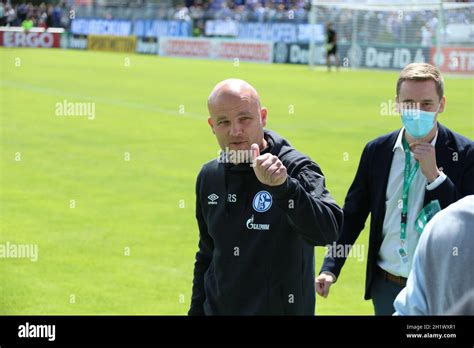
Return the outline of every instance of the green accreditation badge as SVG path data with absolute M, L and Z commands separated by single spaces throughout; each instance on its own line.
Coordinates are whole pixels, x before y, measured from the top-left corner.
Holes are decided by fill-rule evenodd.
M 441 209 L 440 205 L 438 200 L 433 200 L 422 209 L 418 215 L 415 221 L 416 232 L 417 231 L 420 236 L 424 229 L 424 228 L 427 224 Z
M 400 246 L 402 247 L 397 248 L 398 254 L 402 263 L 403 264 L 409 263 L 408 262 L 408 256 L 406 251 L 404 247 L 405 246 Z

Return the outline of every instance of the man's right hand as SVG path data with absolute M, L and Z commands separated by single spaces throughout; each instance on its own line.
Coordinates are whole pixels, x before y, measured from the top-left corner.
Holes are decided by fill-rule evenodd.
M 332 275 L 325 273 L 321 273 L 316 279 L 316 292 L 321 296 L 325 298 L 328 296 L 330 287 L 334 283 L 335 279 Z

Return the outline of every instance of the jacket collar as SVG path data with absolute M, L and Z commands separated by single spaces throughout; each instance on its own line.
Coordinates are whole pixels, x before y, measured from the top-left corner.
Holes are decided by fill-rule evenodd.
M 405 130 L 405 127 L 403 127 L 399 132 L 395 143 L 393 149 L 394 152 L 397 149 L 401 149 L 403 152 L 402 138 L 404 134 Z M 439 129 L 438 129 L 432 141 L 431 140 L 431 144 L 435 146 L 436 142 L 438 137 Z

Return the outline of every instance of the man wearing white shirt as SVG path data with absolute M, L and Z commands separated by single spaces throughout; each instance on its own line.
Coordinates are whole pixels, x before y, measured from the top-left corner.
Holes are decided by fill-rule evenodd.
M 400 258 L 398 254 L 393 252 L 400 244 L 400 240 L 399 236 L 401 215 L 399 209 L 400 202 L 402 198 L 404 175 L 405 155 L 402 143 L 402 137 L 406 131 L 403 127 L 398 136 L 393 149 L 393 157 L 386 194 L 386 213 L 384 221 L 382 233 L 383 239 L 379 254 L 380 258 L 378 265 L 383 269 L 395 275 L 407 278 L 411 267 L 412 260 L 409 256 L 406 263 L 400 262 Z M 405 247 L 408 255 L 413 255 L 419 236 L 415 229 L 415 220 L 419 211 L 423 208 L 424 195 L 416 194 L 408 195 L 408 205 L 409 207 L 407 219 L 407 237 L 405 243 Z M 410 186 L 410 191 L 415 192 L 423 192 L 425 187 L 428 190 L 433 190 L 446 179 L 446 175 L 441 171 L 439 176 L 429 184 L 427 177 L 418 169 Z M 414 154 L 410 151 L 411 169 L 415 165 Z M 437 135 L 437 131 L 430 143 L 434 148 L 436 141 Z
M 437 210 L 443 208 L 465 196 L 474 193 L 474 143 L 469 139 L 450 130 L 438 123 L 438 115 L 443 112 L 446 104 L 443 79 L 437 67 L 423 63 L 413 63 L 403 69 L 397 82 L 396 95 L 397 109 L 401 116 L 403 128 L 369 142 L 364 149 L 355 178 L 345 199 L 343 228 L 337 244 L 342 246 L 353 245 L 363 229 L 370 212 L 371 216 L 365 298 L 373 300 L 375 315 L 390 315 L 394 313 L 393 300 L 404 287 L 412 266 L 413 256 L 424 225 Z M 338 278 L 347 256 L 327 254 L 316 282 L 317 293 L 326 298 L 330 287 Z

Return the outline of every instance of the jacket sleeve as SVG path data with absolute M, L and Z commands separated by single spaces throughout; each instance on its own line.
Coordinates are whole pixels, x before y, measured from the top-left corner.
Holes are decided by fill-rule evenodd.
M 288 177 L 286 182 L 279 186 L 265 186 L 272 195 L 275 202 L 280 208 L 284 210 L 294 231 L 298 233 L 310 244 L 316 246 L 323 246 L 336 240 L 342 225 L 343 214 L 341 209 L 336 203 L 328 191 L 325 186 L 325 179 L 318 165 L 308 159 L 301 163 L 294 169 L 288 168 Z
M 433 200 L 438 200 L 442 209 L 443 209 L 460 199 L 468 195 L 474 194 L 474 150 L 473 146 L 468 146 L 464 157 L 461 164 L 463 168 L 460 180 L 460 185 L 456 186 L 448 176 L 439 186 L 432 190 L 425 189 L 425 201 L 429 202 Z
M 370 162 L 369 155 L 369 145 L 366 145 L 361 156 L 356 175 L 346 197 L 343 209 L 344 215 L 344 222 L 341 234 L 336 243 L 336 247 L 341 244 L 344 248 L 347 245 L 353 245 L 364 228 L 366 220 L 370 211 L 369 196 L 370 198 L 369 185 L 369 166 Z M 322 266 L 320 272 L 332 272 L 337 278 L 346 260 L 346 256 L 334 257 L 332 253 L 328 253 L 325 258 Z
M 426 278 L 427 270 L 437 267 L 433 265 L 427 265 L 425 259 L 425 252 L 427 248 L 427 244 L 426 233 L 420 237 L 420 241 L 416 249 L 414 256 L 413 265 L 411 270 L 405 287 L 397 296 L 394 302 L 395 311 L 394 315 L 432 315 L 435 313 L 429 313 L 427 295 L 427 289 Z M 439 286 L 443 286 L 441 283 Z
M 212 238 L 208 233 L 207 225 L 204 219 L 200 202 L 200 190 L 202 171 L 197 179 L 196 188 L 196 215 L 199 231 L 199 237 L 198 250 L 196 254 L 194 268 L 194 275 L 192 293 L 191 304 L 188 315 L 205 315 L 203 305 L 205 300 L 204 279 L 204 275 L 211 263 L 214 246 Z

